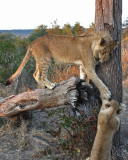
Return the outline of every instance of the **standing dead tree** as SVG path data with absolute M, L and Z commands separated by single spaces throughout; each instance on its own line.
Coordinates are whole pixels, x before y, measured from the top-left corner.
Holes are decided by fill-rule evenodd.
M 106 85 L 110 90 L 112 94 L 112 99 L 114 99 L 117 101 L 122 102 L 122 74 L 121 55 L 121 39 L 122 21 L 122 0 L 96 0 L 96 5 L 95 3 L 96 8 L 95 13 L 95 30 L 97 31 L 101 30 L 105 30 L 109 31 L 112 37 L 119 42 L 118 48 L 117 49 L 112 52 L 114 52 L 109 62 L 100 66 L 100 72 L 98 67 L 98 70 L 97 68 L 98 75 L 101 79 Z
M 110 61 L 100 67 L 100 72 L 98 67 L 97 69 L 98 75 L 100 78 L 110 90 L 112 94 L 112 99 L 113 99 L 119 102 L 122 102 L 122 74 L 121 55 L 121 39 L 122 21 L 122 0 L 96 0 L 96 5 L 95 3 L 96 8 L 95 13 L 95 30 L 97 31 L 101 30 L 105 30 L 109 31 L 113 38 L 119 42 L 118 48 L 117 49 L 113 51 L 112 57 Z M 120 143 L 120 136 L 119 132 L 115 135 L 114 142 L 115 146 L 119 147 Z

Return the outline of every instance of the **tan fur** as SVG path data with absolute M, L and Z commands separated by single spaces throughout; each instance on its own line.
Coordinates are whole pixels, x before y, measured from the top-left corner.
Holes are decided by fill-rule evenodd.
M 63 63 L 66 63 L 77 64 L 81 66 L 81 73 L 80 78 L 84 79 L 86 74 L 90 79 L 91 79 L 98 88 L 99 89 L 101 94 L 101 98 L 105 99 L 109 99 L 111 95 L 110 91 L 108 89 L 103 83 L 97 76 L 95 72 L 95 66 L 100 62 L 104 62 L 109 60 L 110 54 L 115 47 L 117 46 L 117 42 L 113 40 L 111 36 L 106 32 L 101 32 L 97 33 L 89 33 L 91 34 L 85 33 L 84 35 L 80 36 L 63 36 L 49 35 L 41 37 L 33 41 L 29 47 L 25 57 L 23 61 L 17 71 L 10 77 L 6 83 L 6 85 L 8 85 L 12 83 L 19 76 L 21 72 L 28 60 L 31 54 L 35 57 L 36 63 L 36 70 L 34 74 L 33 75 L 38 84 L 42 86 L 42 87 L 46 86 L 47 88 L 52 89 L 54 88 L 56 84 L 52 83 L 47 80 L 47 70 L 52 58 L 53 58 Z
M 99 114 L 98 117 L 98 128 L 97 132 L 93 146 L 91 153 L 91 156 L 85 160 L 111 160 L 111 154 L 112 142 L 113 136 L 119 128 L 121 116 L 121 114 L 124 109 L 124 107 L 119 105 L 119 103 L 113 100 L 109 102 L 103 104 Z

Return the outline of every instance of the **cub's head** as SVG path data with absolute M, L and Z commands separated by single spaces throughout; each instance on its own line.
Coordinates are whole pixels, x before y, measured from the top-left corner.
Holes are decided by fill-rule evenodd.
M 112 131 L 114 134 L 119 128 L 121 116 L 121 113 L 124 111 L 126 106 L 124 104 L 120 104 L 114 100 L 112 100 L 112 101 L 104 103 L 101 108 L 100 112 L 98 116 L 98 127 L 106 131 Z
M 96 62 L 100 62 L 102 63 L 108 61 L 113 50 L 114 49 L 118 46 L 118 42 L 114 40 L 113 39 L 109 33 L 104 31 L 96 33 L 93 41 L 92 46 L 93 56 Z

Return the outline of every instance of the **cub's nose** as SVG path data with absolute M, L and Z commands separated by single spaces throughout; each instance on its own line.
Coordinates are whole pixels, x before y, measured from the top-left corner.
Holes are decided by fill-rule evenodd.
M 99 62 L 100 60 L 100 58 L 99 57 L 95 57 L 95 60 Z

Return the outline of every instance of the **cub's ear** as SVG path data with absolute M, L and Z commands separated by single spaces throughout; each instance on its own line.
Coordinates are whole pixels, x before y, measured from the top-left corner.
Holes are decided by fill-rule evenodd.
M 104 38 L 100 38 L 99 43 L 98 44 L 102 46 L 103 44 L 104 46 L 105 42 Z
M 105 104 L 105 108 L 107 109 L 108 108 L 112 105 L 108 102 L 108 103 Z

